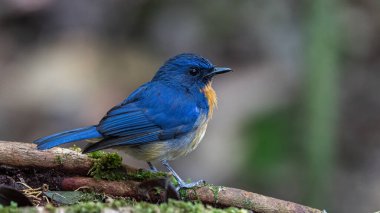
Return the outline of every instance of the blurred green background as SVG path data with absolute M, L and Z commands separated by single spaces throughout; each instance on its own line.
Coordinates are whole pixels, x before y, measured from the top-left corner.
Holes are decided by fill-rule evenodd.
M 142 83 L 149 81 L 157 69 L 167 58 L 182 52 L 194 52 L 209 58 L 215 65 L 232 67 L 236 72 L 218 78 L 214 83 L 219 99 L 219 105 L 203 142 L 195 152 L 174 162 L 174 167 L 183 176 L 194 180 L 202 178 L 211 183 L 241 188 L 273 197 L 301 203 L 332 212 L 373 212 L 380 209 L 380 43 L 380 1 L 368 0 L 341 0 L 297 1 L 293 0 L 179 1 L 81 0 L 69 1 L 47 0 L 1 0 L 0 5 L 0 139 L 30 142 L 38 137 L 59 131 L 97 123 L 109 108 L 121 101 Z M 137 166 L 147 166 L 142 162 L 126 157 L 124 162 Z

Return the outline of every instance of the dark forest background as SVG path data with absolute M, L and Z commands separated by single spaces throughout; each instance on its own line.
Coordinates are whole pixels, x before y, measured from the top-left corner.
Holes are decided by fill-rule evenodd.
M 277 1 L 273 0 L 204 1 L 92 0 L 61 1 L 55 0 L 1 0 L 0 5 L 0 139 L 30 142 L 38 137 L 59 131 L 97 123 L 109 108 L 121 101 L 142 83 L 149 81 L 157 69 L 167 58 L 182 52 L 193 52 L 203 55 L 218 65 L 232 67 L 236 72 L 217 78 L 214 85 L 219 96 L 219 105 L 203 142 L 195 152 L 175 162 L 174 166 L 182 176 L 195 180 L 201 178 L 211 183 L 243 188 L 255 192 L 336 212 L 373 212 L 380 209 L 380 38 L 380 1 L 362 0 Z M 125 163 L 145 167 L 144 163 L 125 157 Z

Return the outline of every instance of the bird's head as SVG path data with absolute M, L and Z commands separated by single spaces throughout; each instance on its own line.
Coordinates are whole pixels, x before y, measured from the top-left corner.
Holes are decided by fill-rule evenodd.
M 203 88 L 211 83 L 213 77 L 219 74 L 226 73 L 232 71 L 230 68 L 226 68 L 218 67 L 214 66 L 210 61 L 202 57 L 195 54 L 187 53 L 183 53 L 185 54 L 180 54 L 171 58 L 164 63 L 157 72 L 152 81 L 161 81 L 176 86 L 180 86 L 186 88 L 192 89 Z

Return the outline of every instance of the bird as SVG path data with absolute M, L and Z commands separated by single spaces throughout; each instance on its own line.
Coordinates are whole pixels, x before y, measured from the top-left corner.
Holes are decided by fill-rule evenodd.
M 152 80 L 140 86 L 123 101 L 108 111 L 98 124 L 57 133 L 33 141 L 39 150 L 49 149 L 53 147 L 72 142 L 84 140 L 95 140 L 99 142 L 89 144 L 82 152 L 87 153 L 110 148 L 121 150 L 136 159 L 146 161 L 151 171 L 158 171 L 152 162 L 159 162 L 170 171 L 178 183 L 178 188 L 191 188 L 205 184 L 203 180 L 196 181 L 190 183 L 183 181 L 168 162 L 188 154 L 196 148 L 204 137 L 209 122 L 217 105 L 217 95 L 211 84 L 215 76 L 232 71 L 231 68 L 214 66 L 208 59 L 193 53 L 183 53 L 168 59 L 157 71 Z

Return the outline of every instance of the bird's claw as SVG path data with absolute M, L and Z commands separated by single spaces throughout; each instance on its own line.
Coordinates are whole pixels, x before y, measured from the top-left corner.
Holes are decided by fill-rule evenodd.
M 184 181 L 178 182 L 178 187 L 176 187 L 176 190 L 179 191 L 181 189 L 187 189 L 191 188 L 198 187 L 205 185 L 206 182 L 203 180 L 199 180 L 199 181 L 188 183 L 182 182 Z

